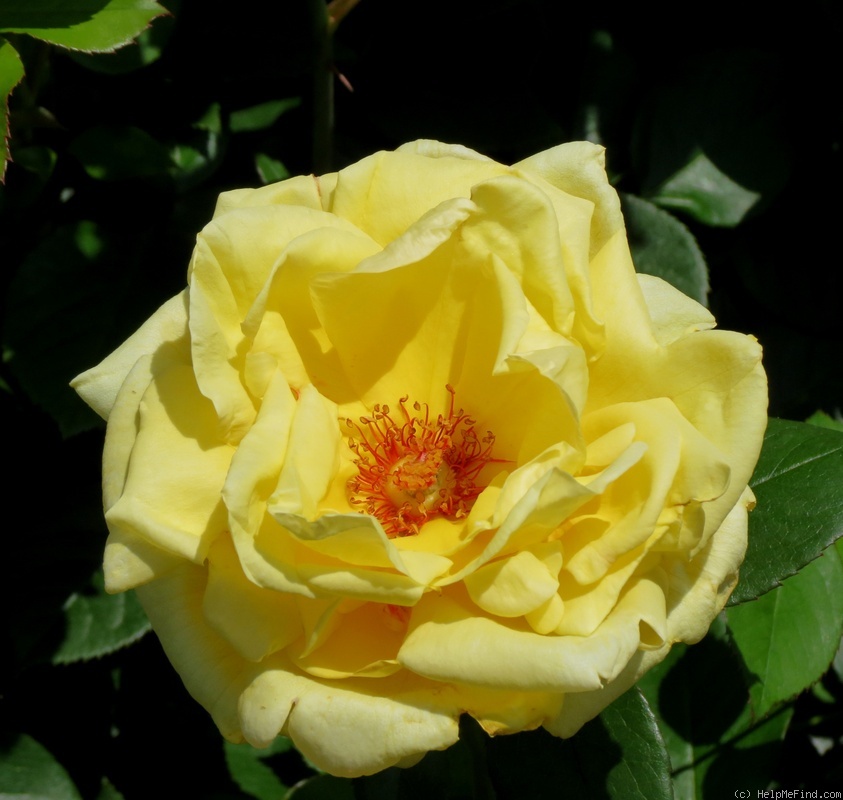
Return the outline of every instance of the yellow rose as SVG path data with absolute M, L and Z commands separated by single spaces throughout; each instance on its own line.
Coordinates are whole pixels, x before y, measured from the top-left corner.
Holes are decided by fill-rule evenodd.
M 104 501 L 109 530 L 104 569 L 110 592 L 135 587 L 169 658 L 227 738 L 261 747 L 285 733 L 314 764 L 335 775 L 354 776 L 409 762 L 457 740 L 459 714 L 469 713 L 492 735 L 541 727 L 569 737 L 666 655 L 672 643 L 700 640 L 734 587 L 746 544 L 749 479 L 766 424 L 766 384 L 755 339 L 715 329 L 710 312 L 657 278 L 634 274 L 617 196 L 605 178 L 602 148 L 586 143 L 565 144 L 507 168 L 465 148 L 421 141 L 370 157 L 335 174 L 294 178 L 265 188 L 224 193 L 195 247 L 185 291 L 167 303 L 113 355 L 75 381 L 76 390 L 108 421 L 104 459 Z

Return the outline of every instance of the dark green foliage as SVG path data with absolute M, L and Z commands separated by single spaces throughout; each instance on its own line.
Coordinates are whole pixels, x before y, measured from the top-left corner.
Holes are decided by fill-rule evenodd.
M 839 788 L 841 782 L 843 577 L 838 538 L 843 528 L 841 317 L 843 278 L 834 240 L 843 212 L 843 145 L 838 56 L 842 12 L 833 4 L 812 0 L 787 14 L 735 16 L 733 5 L 718 1 L 681 25 L 669 25 L 635 5 L 567 4 L 545 0 L 410 4 L 365 0 L 344 20 L 333 40 L 334 147 L 314 135 L 315 102 L 327 85 L 322 70 L 324 2 L 237 4 L 168 0 L 125 0 L 120 26 L 102 24 L 119 0 L 0 2 L 0 140 L 5 141 L 8 100 L 11 157 L 0 196 L 0 267 L 3 310 L 0 412 L 6 422 L 6 519 L 0 580 L 5 650 L 0 677 L 0 794 L 108 800 L 171 796 L 198 798 L 327 798 L 365 800 L 397 798 L 718 798 L 769 787 Z M 540 731 L 492 739 L 464 718 L 460 743 L 413 766 L 351 781 L 316 774 L 284 739 L 265 752 L 223 742 L 207 715 L 189 698 L 151 635 L 133 596 L 105 596 L 99 569 L 105 536 L 99 489 L 101 424 L 66 385 L 76 373 L 97 363 L 183 285 L 195 235 L 210 218 L 218 193 L 309 172 L 327 157 L 335 168 L 418 137 L 463 143 L 507 163 L 563 141 L 585 137 L 606 145 L 609 173 L 622 196 L 636 269 L 662 277 L 712 309 L 720 327 L 756 334 L 764 347 L 773 415 L 753 485 L 759 504 L 751 516 L 750 549 L 731 603 L 702 644 L 675 647 L 667 659 L 572 739 L 563 741 Z

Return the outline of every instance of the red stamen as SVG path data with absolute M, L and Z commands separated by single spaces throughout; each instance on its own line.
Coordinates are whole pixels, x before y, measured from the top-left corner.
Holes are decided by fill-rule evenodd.
M 414 415 L 407 409 L 408 395 L 399 399 L 399 406 L 403 422 L 395 421 L 388 405 L 375 404 L 371 415 L 359 417 L 359 424 L 348 418 L 345 423 L 357 432 L 359 438 L 350 438 L 348 444 L 356 456 L 354 461 L 359 474 L 348 482 L 351 503 L 362 507 L 359 511 L 378 517 L 388 537 L 415 535 L 429 518 L 441 517 L 454 520 L 466 517 L 483 487 L 474 483 L 487 463 L 504 461 L 491 458 L 495 437 L 489 430 L 481 440 L 474 429 L 476 421 L 460 409 L 455 412 L 455 390 L 449 385 L 445 386 L 451 397 L 447 418 L 440 414 L 434 423 L 430 419 L 430 410 L 427 404 L 413 403 Z

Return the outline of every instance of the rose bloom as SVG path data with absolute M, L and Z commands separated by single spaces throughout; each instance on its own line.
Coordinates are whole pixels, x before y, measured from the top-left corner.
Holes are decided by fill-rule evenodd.
M 335 775 L 355 776 L 410 763 L 457 740 L 459 716 L 467 712 L 492 736 L 543 727 L 557 736 L 570 737 L 665 656 L 673 643 L 699 641 L 735 586 L 746 545 L 750 477 L 766 425 L 766 383 L 755 338 L 715 329 L 711 313 L 658 278 L 634 273 L 617 195 L 605 178 L 602 149 L 586 142 L 563 145 L 507 167 L 460 146 L 421 141 L 371 156 L 335 174 L 294 178 L 258 189 L 226 192 L 196 243 L 185 291 L 165 304 L 117 351 L 73 382 L 78 392 L 108 422 L 104 458 L 104 502 L 109 533 L 105 556 L 106 588 L 115 593 L 135 587 L 168 656 L 191 694 L 208 710 L 226 738 L 262 747 L 286 734 L 315 765 Z

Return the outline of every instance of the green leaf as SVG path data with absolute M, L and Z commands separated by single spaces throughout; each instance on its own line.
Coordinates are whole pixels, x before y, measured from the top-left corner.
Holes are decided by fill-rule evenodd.
M 88 660 L 99 657 L 131 644 L 145 634 L 150 628 L 150 624 L 133 591 L 112 595 L 105 593 L 101 571 L 96 572 L 88 591 L 72 593 L 64 605 L 65 627 L 64 638 L 52 654 L 52 662 L 57 664 Z
M 65 770 L 42 745 L 28 735 L 20 735 L 12 741 L 0 743 L 0 795 L 4 798 L 15 798 L 37 800 L 81 800 L 81 795 Z
M 8 141 L 9 137 L 9 122 L 8 99 L 12 91 L 22 79 L 24 75 L 24 69 L 23 64 L 16 50 L 7 42 L 0 38 L 0 182 L 5 179 L 6 164 L 9 159 Z
M 193 125 L 194 128 L 216 134 L 221 134 L 223 130 L 221 111 L 219 103 L 214 102 L 209 106 L 198 120 Z
M 296 97 L 270 101 L 231 113 L 229 123 L 230 129 L 233 133 L 264 130 L 269 127 L 284 113 L 301 105 L 301 98 Z
M 224 752 L 227 768 L 233 780 L 244 793 L 259 800 L 277 800 L 285 795 L 288 789 L 264 760 L 275 754 L 286 752 L 292 748 L 292 743 L 284 737 L 277 737 L 267 749 L 259 750 L 248 744 L 233 744 L 229 742 L 224 742 Z
M 193 130 L 172 146 L 169 152 L 172 165 L 169 171 L 179 193 L 184 193 L 201 184 L 211 176 L 221 164 L 225 155 L 229 133 L 223 127 L 219 103 L 212 103 L 204 112 L 199 119 L 192 124 Z
M 837 651 L 833 660 L 832 667 L 839 681 L 843 684 L 843 639 L 841 639 Z
M 97 796 L 97 800 L 124 800 L 124 796 L 118 791 L 108 779 L 104 777 L 102 780 L 99 794 Z
M 716 52 L 694 57 L 684 69 L 677 69 L 671 80 L 657 89 L 639 117 L 635 137 L 637 166 L 644 176 L 644 194 L 657 205 L 681 210 L 703 223 L 714 226 L 734 226 L 780 191 L 787 181 L 790 165 L 779 82 L 784 78 L 774 60 L 759 52 L 737 49 L 730 52 Z
M 747 667 L 757 678 L 750 691 L 754 713 L 761 718 L 777 705 L 792 698 L 821 678 L 833 660 L 843 634 L 843 564 L 840 557 L 843 552 L 843 543 L 839 542 L 777 588 L 755 601 L 728 609 L 727 616 L 733 639 L 740 651 Z
M 281 161 L 274 159 L 263 153 L 258 153 L 255 157 L 255 163 L 256 169 L 261 180 L 265 185 L 274 182 L 290 177 L 290 172 Z
M 668 754 L 654 715 L 641 692 L 635 689 L 624 694 L 601 714 L 600 719 L 605 725 L 612 741 L 620 747 L 623 755 L 620 762 L 608 771 L 607 786 L 611 798 L 672 798 L 673 794 L 670 778 L 670 763 Z
M 199 185 L 212 175 L 222 162 L 225 152 L 225 137 L 215 133 L 197 131 L 192 144 L 180 143 L 171 148 L 170 155 L 173 165 L 170 171 L 179 192 L 183 193 Z
M 573 797 L 606 797 L 621 800 L 652 800 L 673 798 L 669 758 L 654 716 L 642 694 L 634 688 L 619 698 L 596 719 L 587 724 L 572 739 L 560 740 L 542 730 L 491 739 L 488 744 L 488 765 L 497 797 L 503 800 L 528 798 L 558 798 L 561 786 Z
M 759 461 L 750 484 L 757 497 L 757 507 L 750 513 L 748 549 L 738 584 L 728 603 L 734 605 L 756 598 L 773 588 L 815 558 L 843 533 L 843 435 L 835 431 L 802 423 L 770 419 Z
M 843 418 L 833 417 L 820 410 L 818 410 L 805 421 L 809 424 L 838 431 L 843 432 Z
M 702 305 L 706 305 L 709 288 L 706 262 L 693 236 L 684 224 L 648 201 L 633 195 L 623 194 L 621 200 L 633 262 L 638 272 L 660 277 Z
M 109 181 L 148 177 L 166 173 L 173 163 L 166 148 L 145 132 L 133 126 L 99 126 L 88 130 L 81 134 L 71 143 L 69 150 L 82 164 L 88 174 L 94 179 Z
M 87 52 L 110 52 L 130 42 L 148 26 L 153 19 L 168 13 L 166 9 L 153 0 L 37 0 L 4 0 L 0 9 L 0 31 L 24 33 L 59 46 Z
M 661 185 L 653 196 L 653 201 L 663 207 L 682 211 L 699 220 L 713 226 L 731 227 L 738 224 L 761 197 L 760 193 L 746 188 L 729 177 L 703 151 L 696 151 L 692 157 L 675 173 Z
M 674 788 L 677 800 L 699 800 L 710 797 L 733 796 L 734 790 L 767 785 L 791 716 L 790 710 L 780 712 L 759 724 L 754 718 L 748 703 L 748 691 L 743 676 L 746 669 L 727 641 L 726 627 L 721 619 L 716 619 L 707 638 L 692 647 L 675 645 L 666 659 L 646 674 L 638 684 L 656 715 L 672 763 Z M 738 774 L 748 785 L 740 787 L 735 782 Z
M 170 16 L 159 19 L 156 24 L 141 32 L 130 45 L 107 53 L 91 53 L 71 51 L 68 56 L 77 63 L 92 71 L 112 75 L 122 75 L 150 65 L 160 58 L 173 30 L 175 17 Z M 173 0 L 167 4 L 173 7 Z

